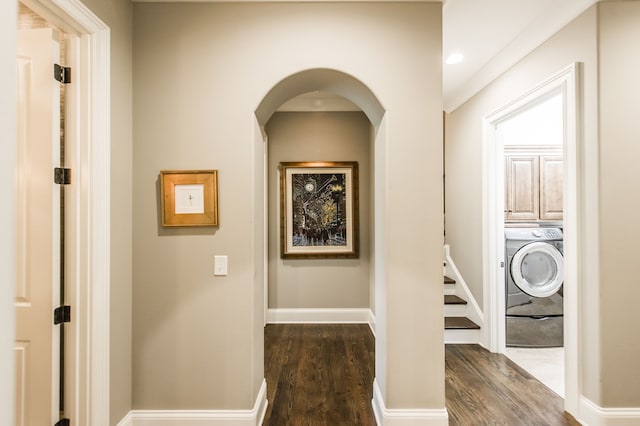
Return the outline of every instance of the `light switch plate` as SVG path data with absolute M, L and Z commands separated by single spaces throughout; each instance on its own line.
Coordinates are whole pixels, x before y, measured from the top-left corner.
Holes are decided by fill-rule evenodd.
M 228 273 L 227 264 L 228 266 L 228 257 L 226 256 L 215 256 L 214 261 L 214 275 L 217 276 L 226 276 Z

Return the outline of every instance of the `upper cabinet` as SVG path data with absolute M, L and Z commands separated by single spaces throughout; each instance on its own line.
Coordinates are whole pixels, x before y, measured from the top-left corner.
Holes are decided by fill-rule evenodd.
M 539 160 L 540 168 L 540 220 L 547 221 L 561 221 L 563 218 L 563 158 L 559 155 L 542 155 Z
M 505 160 L 506 162 L 506 171 L 505 175 L 506 185 L 506 193 L 505 200 L 506 204 L 505 215 L 505 220 L 510 221 L 537 221 L 539 217 L 539 190 L 540 186 L 539 179 L 539 156 L 535 155 L 508 155 Z
M 507 152 L 505 156 L 505 221 L 514 222 L 561 221 L 563 217 L 562 195 L 563 181 L 563 158 L 561 154 L 511 154 Z

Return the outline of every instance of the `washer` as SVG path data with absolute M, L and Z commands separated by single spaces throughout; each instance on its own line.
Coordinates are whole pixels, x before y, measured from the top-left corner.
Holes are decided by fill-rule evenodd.
M 561 228 L 505 228 L 506 274 L 505 280 L 506 300 L 506 345 L 520 347 L 563 347 L 563 298 L 562 287 L 564 279 L 563 268 L 563 234 Z

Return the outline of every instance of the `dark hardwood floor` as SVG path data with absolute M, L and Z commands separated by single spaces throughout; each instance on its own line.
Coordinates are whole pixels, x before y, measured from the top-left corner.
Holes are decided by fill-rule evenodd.
M 267 325 L 265 329 L 265 372 L 267 384 L 267 398 L 269 403 L 263 424 L 276 426 L 291 425 L 375 425 L 371 403 L 374 372 L 374 340 L 368 325 L 357 324 L 335 325 Z
M 446 381 L 445 385 L 446 401 L 450 425 L 486 425 L 533 426 L 580 425 L 572 417 L 564 413 L 563 399 L 502 354 L 494 354 L 477 345 L 445 345 L 445 365 Z
M 376 425 L 371 404 L 374 373 L 374 338 L 368 326 L 359 324 L 321 325 L 272 324 L 265 327 L 265 371 L 269 404 L 263 424 L 267 426 L 335 425 L 344 426 Z M 563 412 L 562 399 L 503 355 L 493 354 L 476 345 L 447 345 L 445 354 L 446 372 L 446 403 L 450 425 L 488 425 L 531 426 L 580 425 Z

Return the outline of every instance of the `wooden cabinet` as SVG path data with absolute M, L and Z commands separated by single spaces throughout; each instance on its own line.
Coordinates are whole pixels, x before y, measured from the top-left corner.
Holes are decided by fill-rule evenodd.
M 513 154 L 506 154 L 505 159 L 505 221 L 524 221 L 528 222 L 545 221 L 561 221 L 563 216 L 562 204 L 563 170 L 563 160 L 561 155 Z
M 506 205 L 505 220 L 512 221 L 537 221 L 539 214 L 539 156 L 535 155 L 510 155 L 506 157 L 506 172 L 505 176 L 506 184 Z
M 540 157 L 540 220 L 545 220 L 554 221 L 563 219 L 563 160 L 562 156 L 554 156 L 546 155 Z

